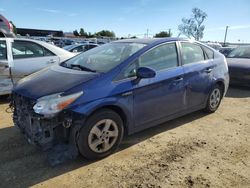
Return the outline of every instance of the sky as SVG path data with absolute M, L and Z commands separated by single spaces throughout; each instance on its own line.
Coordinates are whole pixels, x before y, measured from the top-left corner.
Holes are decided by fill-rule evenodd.
M 227 40 L 229 42 L 246 42 L 250 43 L 250 0 L 122 0 L 107 0 L 105 1 L 99 0 L 13 0 L 0 0 L 0 14 L 2 14 L 8 19 L 13 21 L 16 26 L 22 28 L 45 29 L 62 30 L 65 32 L 71 32 L 82 27 L 85 31 L 94 33 L 104 29 L 115 31 L 116 36 L 121 37 L 135 36 L 140 37 L 144 37 L 148 28 L 149 36 L 153 36 L 156 33 L 166 30 L 171 29 L 174 37 L 179 34 L 178 25 L 181 24 L 181 18 L 190 18 L 192 8 L 197 7 L 206 12 L 208 16 L 204 23 L 205 27 L 204 38 L 201 40 L 208 41 L 224 41 L 225 27 L 229 25 Z

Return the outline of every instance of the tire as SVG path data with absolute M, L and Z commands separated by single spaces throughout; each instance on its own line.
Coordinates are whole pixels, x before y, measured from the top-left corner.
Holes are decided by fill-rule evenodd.
M 211 91 L 208 97 L 206 106 L 204 110 L 206 112 L 211 113 L 215 112 L 218 108 L 221 102 L 221 100 L 223 96 L 223 91 L 222 93 L 223 89 L 218 85 L 215 85 Z
M 124 131 L 123 122 L 120 116 L 115 112 L 111 110 L 107 109 L 102 110 L 98 111 L 89 117 L 84 125 L 81 129 L 78 136 L 77 141 L 78 148 L 81 155 L 90 160 L 99 159 L 103 158 L 113 153 L 118 147 L 123 137 Z

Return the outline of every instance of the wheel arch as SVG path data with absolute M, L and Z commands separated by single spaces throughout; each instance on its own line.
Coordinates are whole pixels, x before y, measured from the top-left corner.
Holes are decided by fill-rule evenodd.
M 227 90 L 225 82 L 225 80 L 221 79 L 217 79 L 216 81 L 215 79 L 213 85 L 211 89 L 216 85 L 218 85 L 222 90 L 222 96 L 225 96 L 225 93 Z
M 121 118 L 123 122 L 124 130 L 124 132 L 127 136 L 128 132 L 128 116 L 125 112 L 125 110 L 121 107 L 117 105 L 111 104 L 105 104 L 107 105 L 100 106 L 96 108 L 89 113 L 87 117 L 89 117 L 98 111 L 105 110 L 103 109 L 108 109 L 113 111 L 118 114 Z
M 225 83 L 221 80 L 217 80 L 219 81 L 216 81 L 215 85 L 219 85 L 222 90 L 223 95 L 224 97 L 225 92 L 224 94 L 225 90 Z

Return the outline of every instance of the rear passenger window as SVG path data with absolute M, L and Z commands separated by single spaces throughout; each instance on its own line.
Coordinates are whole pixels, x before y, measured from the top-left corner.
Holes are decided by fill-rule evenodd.
M 48 50 L 37 44 L 33 42 L 25 41 L 14 41 L 12 44 L 12 49 L 13 57 L 14 59 L 29 58 L 38 57 L 49 56 L 53 56 L 54 54 Z
M 182 51 L 182 60 L 183 64 L 188 64 L 197 62 L 202 61 L 204 61 L 204 53 L 202 49 L 199 45 L 194 44 L 185 42 L 186 43 L 181 43 Z
M 153 69 L 157 71 L 170 68 L 176 67 L 178 66 L 178 62 L 176 46 L 175 43 L 168 43 L 170 44 L 165 44 L 155 48 L 149 51 L 142 55 L 139 59 L 139 67 L 148 67 Z
M 214 52 L 210 49 L 206 47 L 203 46 L 204 51 L 206 56 L 206 59 L 214 59 Z
M 0 41 L 0 60 L 7 60 L 7 51 L 6 42 L 4 41 Z
M 49 49 L 43 48 L 44 52 L 44 56 L 55 56 L 55 54 L 48 50 Z

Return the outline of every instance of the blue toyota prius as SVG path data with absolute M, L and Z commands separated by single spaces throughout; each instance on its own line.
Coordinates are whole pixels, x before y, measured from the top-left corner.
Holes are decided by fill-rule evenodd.
M 29 142 L 39 145 L 42 149 L 50 151 L 55 154 L 50 160 L 56 162 L 65 157 L 74 157 L 79 153 L 89 159 L 98 159 L 109 155 L 117 149 L 124 135 L 129 135 L 164 122 L 201 109 L 211 113 L 216 111 L 220 104 L 221 100 L 227 91 L 229 82 L 228 67 L 224 56 L 211 48 L 198 42 L 179 38 L 166 38 L 162 39 L 131 39 L 112 42 L 90 50 L 74 57 L 60 64 L 44 69 L 25 78 L 18 82 L 13 91 L 11 104 L 14 110 L 13 120 L 15 125 L 19 127 Z

